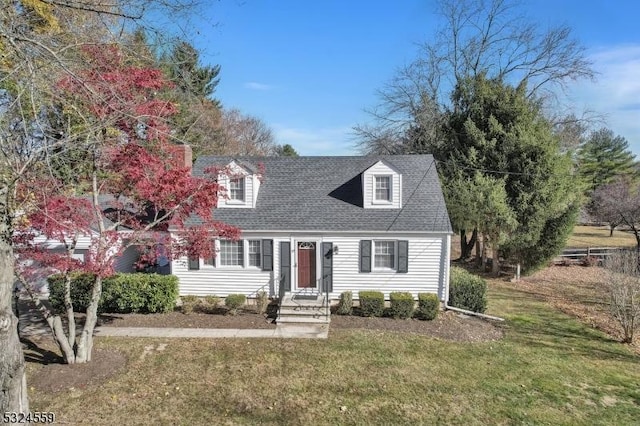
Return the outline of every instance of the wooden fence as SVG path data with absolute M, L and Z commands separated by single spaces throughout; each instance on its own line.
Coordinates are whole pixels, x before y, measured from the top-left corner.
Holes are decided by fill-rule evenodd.
M 562 253 L 553 260 L 554 264 L 573 263 L 582 263 L 587 258 L 594 258 L 601 262 L 607 257 L 622 249 L 618 247 L 588 247 L 586 248 L 565 248 Z

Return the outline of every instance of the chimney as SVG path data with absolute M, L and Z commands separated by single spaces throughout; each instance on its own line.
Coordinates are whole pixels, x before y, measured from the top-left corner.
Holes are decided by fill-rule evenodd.
M 192 150 L 190 146 L 186 144 L 182 144 L 178 145 L 173 145 L 169 148 L 169 152 L 171 157 L 172 163 L 177 167 L 183 167 L 191 169 L 192 167 L 193 159 Z

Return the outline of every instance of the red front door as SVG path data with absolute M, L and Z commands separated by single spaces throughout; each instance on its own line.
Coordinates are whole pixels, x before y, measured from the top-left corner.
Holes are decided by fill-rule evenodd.
M 316 256 L 315 243 L 311 242 L 298 242 L 298 288 L 316 288 Z

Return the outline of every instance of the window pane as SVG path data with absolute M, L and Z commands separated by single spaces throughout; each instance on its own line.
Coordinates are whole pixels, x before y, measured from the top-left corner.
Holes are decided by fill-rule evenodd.
M 391 199 L 390 194 L 391 189 L 390 186 L 390 176 L 377 176 L 375 179 L 375 200 L 383 200 L 388 201 Z
M 248 240 L 249 260 L 249 266 L 253 266 L 260 267 L 261 265 L 261 240 Z
M 375 258 L 374 263 L 375 267 L 380 268 L 385 268 L 394 269 L 394 241 L 375 241 Z
M 224 266 L 243 266 L 243 241 L 234 241 L 220 240 L 220 264 Z
M 235 200 L 244 201 L 244 178 L 234 178 L 230 180 L 229 191 L 229 196 L 231 200 Z

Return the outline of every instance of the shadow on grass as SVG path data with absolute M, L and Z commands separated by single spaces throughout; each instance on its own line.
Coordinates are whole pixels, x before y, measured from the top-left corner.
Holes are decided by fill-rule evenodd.
M 48 349 L 40 345 L 38 345 L 34 339 L 28 337 L 24 337 L 20 339 L 24 346 L 23 350 L 25 362 L 43 364 L 41 365 L 58 364 L 67 364 L 59 354 Z

